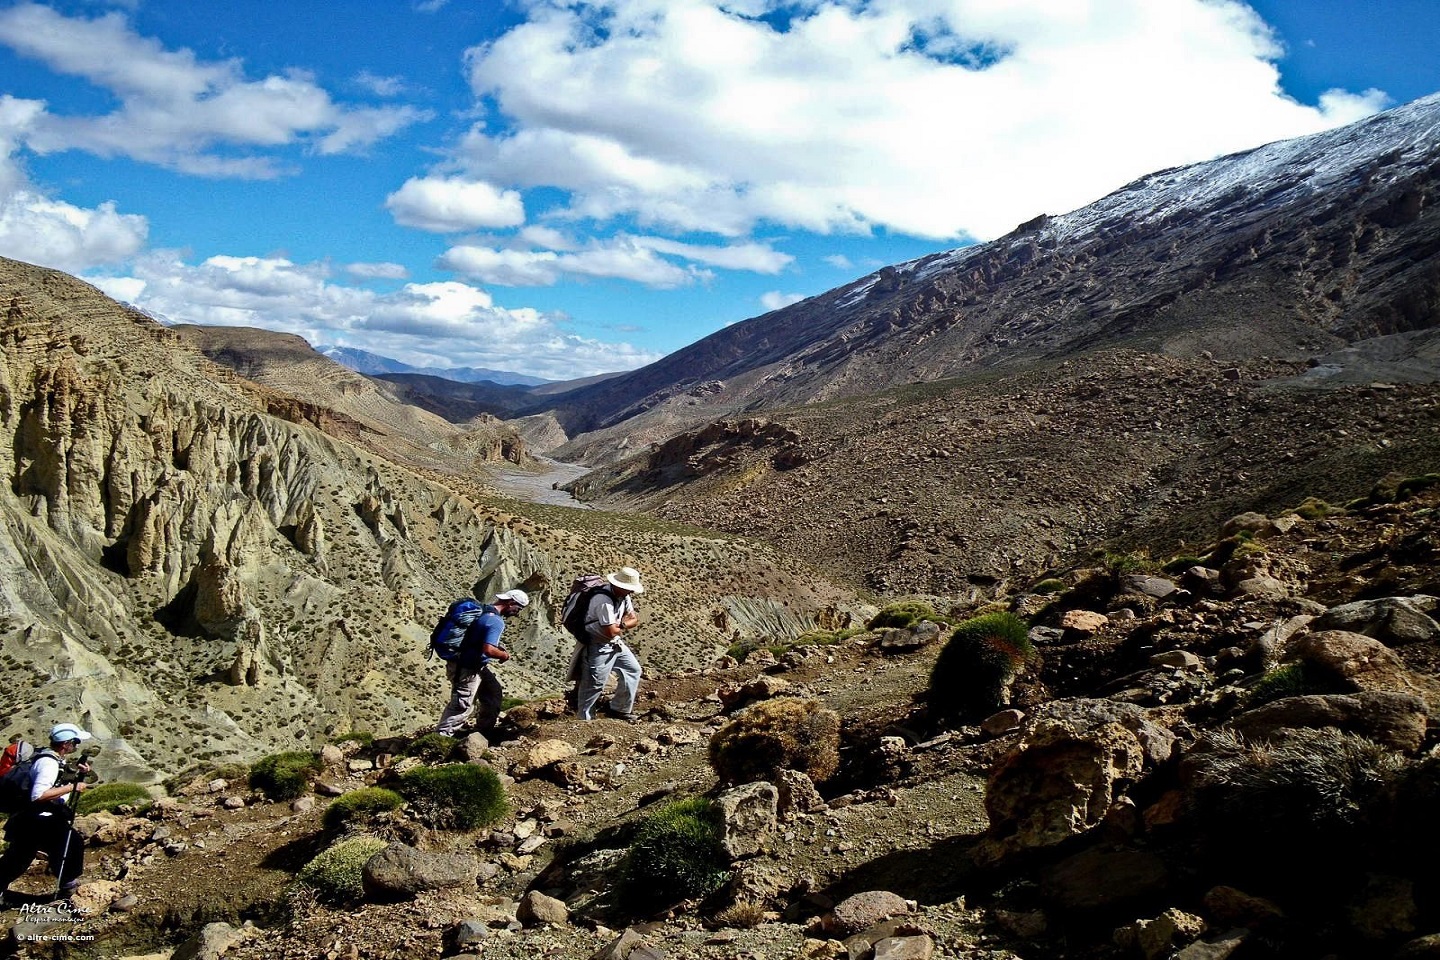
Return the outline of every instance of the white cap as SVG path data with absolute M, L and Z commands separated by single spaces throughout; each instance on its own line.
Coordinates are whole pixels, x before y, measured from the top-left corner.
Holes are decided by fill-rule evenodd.
M 66 722 L 55 725 L 50 732 L 50 743 L 62 743 L 74 741 L 87 741 L 92 739 L 92 735 L 75 724 Z
M 529 601 L 528 593 L 520 589 L 512 589 L 496 595 L 495 600 L 507 600 L 515 602 L 522 608 L 528 605 Z

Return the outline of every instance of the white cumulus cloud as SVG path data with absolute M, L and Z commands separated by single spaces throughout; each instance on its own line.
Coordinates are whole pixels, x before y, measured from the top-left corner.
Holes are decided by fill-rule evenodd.
M 408 106 L 356 107 L 338 103 L 307 73 L 298 69 L 250 80 L 239 60 L 202 62 L 190 49 L 166 50 L 158 40 L 135 33 L 125 15 L 115 11 L 95 18 L 69 17 L 38 3 L 21 3 L 0 11 L 0 43 L 60 74 L 79 77 L 113 94 L 119 104 L 112 112 L 95 115 L 39 115 L 25 138 L 28 148 L 42 154 L 75 149 L 105 157 L 122 156 L 198 175 L 261 178 L 283 174 L 288 166 L 265 151 L 301 144 L 323 155 L 363 148 L 429 116 L 428 112 Z
M 627 343 L 577 337 L 567 329 L 567 318 L 527 307 L 509 308 L 499 305 L 487 291 L 464 282 L 409 283 L 395 291 L 383 293 L 333 282 L 325 263 L 297 263 L 282 257 L 214 256 L 192 265 L 174 251 L 155 251 L 136 257 L 131 272 L 86 277 L 106 292 L 151 313 L 178 322 L 232 326 L 252 326 L 297 334 L 311 343 L 349 345 L 422 366 L 483 366 L 556 379 L 566 379 L 634 368 L 659 359 L 659 355 Z
M 517 191 L 500 189 L 488 183 L 468 180 L 462 178 L 425 177 L 409 179 L 386 199 L 385 204 L 397 223 L 437 233 L 460 232 L 479 228 L 519 226 L 526 217 L 521 196 Z
M 763 293 L 759 299 L 762 306 L 767 312 L 777 310 L 805 299 L 806 295 L 794 293 L 784 293 L 777 291 Z
M 1343 124 L 1384 106 L 1383 93 L 1333 91 L 1311 107 L 1284 94 L 1275 62 L 1284 54 L 1267 24 L 1239 0 L 1115 0 L 1060 5 L 1050 0 L 807 0 L 797 3 L 764 0 L 528 0 L 527 21 L 467 53 L 472 90 L 491 119 L 471 130 L 450 158 L 471 178 L 521 189 L 552 187 L 567 193 L 570 216 L 600 220 L 628 217 L 657 232 L 700 231 L 742 237 L 763 221 L 818 232 L 885 230 L 929 238 L 993 237 L 1040 212 L 1066 213 L 1147 172 Z

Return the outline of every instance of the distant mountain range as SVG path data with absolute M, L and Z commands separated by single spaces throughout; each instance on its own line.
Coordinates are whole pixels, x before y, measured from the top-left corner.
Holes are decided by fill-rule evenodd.
M 388 374 L 413 374 L 440 378 L 463 383 L 490 382 L 503 385 L 539 386 L 554 382 L 546 379 L 505 371 L 470 367 L 443 368 L 419 367 L 359 349 L 335 346 L 317 346 L 317 352 L 358 373 L 373 376 Z

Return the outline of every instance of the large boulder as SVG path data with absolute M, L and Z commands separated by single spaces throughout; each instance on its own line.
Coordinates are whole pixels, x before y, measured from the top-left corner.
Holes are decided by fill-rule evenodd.
M 1170 757 L 1177 737 L 1151 720 L 1145 710 L 1135 705 L 1105 700 L 1069 700 L 1040 706 L 1015 749 L 996 766 L 987 786 L 985 804 L 992 825 L 980 852 L 985 859 L 998 859 L 1020 850 L 1053 846 L 1098 825 L 1127 786 Z
M 1243 713 L 1230 722 L 1232 729 L 1249 739 L 1267 739 L 1281 729 L 1331 727 L 1368 738 L 1396 750 L 1414 754 L 1425 742 L 1428 714 L 1425 702 L 1415 695 L 1383 691 L 1363 691 L 1355 694 L 1309 695 L 1283 698 Z
M 391 844 L 367 862 L 362 870 L 362 884 L 369 899 L 389 901 L 410 899 L 422 892 L 476 884 L 480 869 L 478 860 L 471 855 L 426 852 L 399 842 Z
M 1378 640 L 1361 634 L 1337 630 L 1305 633 L 1292 641 L 1283 658 L 1284 662 L 1298 662 L 1319 675 L 1355 692 L 1372 691 L 1401 693 L 1421 697 L 1432 714 L 1440 707 L 1440 682 L 1410 670 L 1399 656 Z
M 718 799 L 722 820 L 722 845 L 732 859 L 755 855 L 765 849 L 777 829 L 779 792 L 774 785 L 762 781 L 744 785 L 721 794 Z
M 1358 601 L 1334 607 L 1316 619 L 1311 626 L 1316 630 L 1341 630 L 1364 634 L 1392 646 L 1440 640 L 1440 625 L 1430 616 L 1440 604 L 1440 598 L 1426 595 L 1418 595 L 1411 597 L 1390 597 Z

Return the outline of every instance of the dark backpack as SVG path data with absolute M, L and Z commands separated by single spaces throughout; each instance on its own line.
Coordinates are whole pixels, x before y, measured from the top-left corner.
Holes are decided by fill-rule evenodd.
M 586 643 L 590 640 L 586 627 L 586 620 L 591 602 L 596 595 L 602 592 L 608 592 L 609 584 L 605 578 L 597 574 L 583 574 L 574 580 L 562 608 L 561 618 L 562 626 L 577 640 L 582 643 Z
M 483 612 L 483 606 L 472 598 L 462 598 L 452 603 L 435 627 L 431 634 L 429 651 L 444 661 L 450 661 L 458 658 L 468 629 Z
M 32 803 L 30 795 L 35 776 L 35 764 L 43 755 L 60 759 L 58 755 L 48 750 L 39 750 L 32 753 L 29 757 L 16 761 L 0 778 L 0 812 L 12 815 L 20 813 L 31 807 Z

